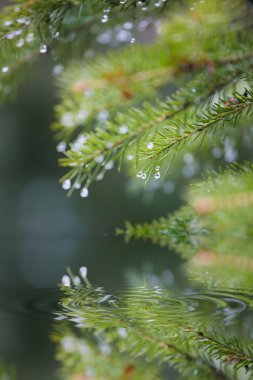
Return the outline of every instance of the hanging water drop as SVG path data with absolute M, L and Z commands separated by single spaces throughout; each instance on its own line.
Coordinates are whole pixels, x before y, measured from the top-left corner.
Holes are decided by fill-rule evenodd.
M 4 67 L 3 66 L 1 71 L 3 72 L 1 73 L 7 73 L 9 71 L 9 67 L 7 66 Z
M 102 17 L 101 22 L 104 23 L 108 22 L 108 15 L 106 14 L 105 13 Z
M 87 275 L 87 271 L 88 271 L 87 267 L 83 266 L 81 268 L 80 266 L 79 272 L 82 278 L 85 279 L 86 279 Z
M 146 179 L 146 173 L 143 173 L 141 177 L 142 179 Z
M 66 142 L 64 141 L 62 141 L 58 143 L 56 147 L 56 151 L 60 153 L 65 151 L 67 146 Z
M 155 179 L 159 179 L 160 177 L 160 172 L 156 172 L 158 173 L 155 173 Z
M 71 285 L 71 281 L 69 276 L 68 275 L 64 275 L 62 278 L 62 284 L 65 286 L 70 287 Z
M 65 190 L 69 190 L 71 187 L 71 181 L 68 179 L 66 179 L 62 184 L 62 188 Z
M 41 54 L 45 54 L 47 51 L 47 45 L 45 44 L 41 44 L 40 47 L 40 52 Z
M 110 161 L 109 161 L 105 164 L 105 168 L 106 170 L 110 170 L 113 169 L 114 163 L 111 159 Z
M 20 39 L 17 43 L 16 46 L 19 48 L 23 46 L 24 44 L 24 39 Z
M 149 142 L 147 145 L 148 150 L 149 149 L 152 149 L 154 145 L 153 142 Z
M 142 171 L 139 171 L 136 176 L 139 178 L 141 178 L 143 174 Z
M 74 185 L 75 190 L 76 189 L 80 189 L 81 188 L 81 184 L 79 182 L 75 182 Z
M 88 197 L 89 192 L 87 187 L 83 187 L 83 188 L 80 193 L 80 195 L 83 199 L 84 198 Z
M 156 166 L 155 170 L 158 171 L 160 170 L 160 166 Z
M 135 43 L 135 39 L 136 41 L 135 37 L 132 37 L 130 41 L 131 44 Z

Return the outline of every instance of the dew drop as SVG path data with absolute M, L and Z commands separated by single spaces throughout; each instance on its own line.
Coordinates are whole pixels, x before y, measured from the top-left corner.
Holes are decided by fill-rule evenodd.
M 19 48 L 23 46 L 25 41 L 23 40 L 25 39 L 21 39 L 17 42 L 16 46 Z
M 65 275 L 63 276 L 61 281 L 64 286 L 70 287 L 71 285 L 71 281 L 69 276 L 67 275 Z
M 62 188 L 65 190 L 69 190 L 71 187 L 71 181 L 68 179 L 66 179 L 62 184 Z
M 120 0 L 120 4 L 126 4 L 127 0 Z
M 133 37 L 132 37 L 130 41 L 131 44 L 134 44 L 136 39 Z
M 59 64 L 57 65 L 53 68 L 52 74 L 56 76 L 62 73 L 62 72 L 64 68 L 62 65 Z
M 147 145 L 148 150 L 149 149 L 152 149 L 154 145 L 153 142 L 149 142 Z
M 11 26 L 12 25 L 12 21 L 8 20 L 7 19 L 4 23 L 4 26 Z
M 158 171 L 160 170 L 160 166 L 156 166 L 155 170 Z
M 34 41 L 34 34 L 33 33 L 29 33 L 26 38 L 26 40 L 29 44 L 30 43 Z
M 102 17 L 101 22 L 104 23 L 108 22 L 108 15 L 106 14 L 105 13 Z
M 132 154 L 128 154 L 127 156 L 127 160 L 131 161 L 132 159 L 133 161 L 134 157 Z
M 113 148 L 113 145 L 115 145 L 111 142 L 107 142 L 106 144 L 106 148 L 109 149 Z
M 160 172 L 156 172 L 158 173 L 155 173 L 155 179 L 159 179 L 160 177 Z
M 96 178 L 97 181 L 101 181 L 104 177 L 104 173 L 102 172 L 98 174 Z
M 80 195 L 83 199 L 84 198 L 88 197 L 89 193 L 89 192 L 87 187 L 83 187 L 83 188 L 80 193 Z
M 118 329 L 118 334 L 120 338 L 126 338 L 128 334 L 127 335 L 127 330 L 125 328 L 121 327 L 119 328 Z
M 98 164 L 103 162 L 104 158 L 104 156 L 103 155 L 99 155 L 97 156 L 96 156 L 94 160 L 95 160 L 96 164 L 97 162 Z
M 125 125 L 121 125 L 119 128 L 119 133 L 122 134 L 126 134 L 128 131 L 128 127 Z
M 79 272 L 82 278 L 85 279 L 87 278 L 87 272 L 88 270 L 86 266 L 82 266 L 81 268 L 80 266 Z
M 136 176 L 139 178 L 141 178 L 143 174 L 142 171 L 139 171 Z
M 16 35 L 17 34 L 13 31 L 10 31 L 10 32 L 6 34 L 6 39 L 10 40 L 14 38 Z
M 81 188 L 81 184 L 79 182 L 75 182 L 74 185 L 75 190 L 76 189 L 80 189 Z
M 109 161 L 105 164 L 105 169 L 107 170 L 111 170 L 113 168 L 114 164 L 115 163 L 111 160 Z
M 7 73 L 9 71 L 9 67 L 7 66 L 4 67 L 3 66 L 1 71 L 3 72 L 1 73 Z
M 41 54 L 45 54 L 47 51 L 47 45 L 45 44 L 41 44 L 40 47 L 40 52 Z
M 143 173 L 141 177 L 142 179 L 146 179 L 146 173 Z
M 67 146 L 66 142 L 64 141 L 62 141 L 58 143 L 56 147 L 56 151 L 60 153 L 60 152 L 64 152 L 66 150 Z

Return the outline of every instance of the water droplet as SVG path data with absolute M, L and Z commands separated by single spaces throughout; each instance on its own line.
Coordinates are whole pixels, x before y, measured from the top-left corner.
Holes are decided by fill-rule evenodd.
M 139 178 L 141 178 L 143 174 L 142 171 L 139 171 L 136 176 Z
M 133 23 L 131 22 L 125 22 L 123 25 L 124 29 L 125 29 L 129 30 L 133 28 Z
M 47 51 L 47 45 L 45 44 L 41 44 L 40 47 L 40 52 L 41 54 L 45 54 Z
M 108 161 L 105 165 L 105 169 L 107 170 L 111 170 L 113 168 L 114 164 L 115 163 L 111 160 L 112 161 Z
M 24 29 L 18 29 L 14 32 L 16 37 L 17 36 L 18 36 L 22 34 L 23 30 Z
M 132 159 L 133 161 L 134 157 L 132 154 L 128 154 L 127 156 L 127 160 L 131 161 Z
M 126 4 L 127 0 L 120 0 L 120 4 Z
M 1 71 L 3 72 L 1 73 L 7 73 L 9 71 L 9 67 L 7 66 L 4 67 L 3 66 Z
M 13 22 L 9 20 L 7 20 L 4 22 L 4 26 L 11 26 Z
M 53 68 L 52 74 L 56 76 L 62 73 L 62 72 L 64 68 L 62 65 L 59 64 L 57 65 Z
M 94 160 L 95 160 L 96 163 L 102 163 L 104 159 L 104 156 L 103 155 L 99 155 L 97 156 L 96 156 Z
M 128 131 L 128 127 L 125 125 L 121 125 L 119 128 L 119 133 L 122 134 L 126 134 Z
M 60 120 L 60 123 L 63 125 L 61 126 L 68 127 L 73 127 L 74 125 L 74 117 L 72 113 L 68 112 L 67 112 L 63 114 Z
M 135 39 L 136 41 L 135 37 L 132 37 L 130 41 L 131 44 L 135 43 Z
M 155 177 L 154 175 L 155 179 L 159 179 L 160 177 L 160 172 L 155 173 Z
M 109 6 L 108 8 L 106 8 L 104 9 L 104 13 L 110 13 L 111 10 Z
M 119 328 L 118 329 L 118 333 L 119 337 L 124 338 L 126 338 L 128 336 L 127 331 L 125 328 L 121 327 Z
M 160 166 L 156 166 L 155 170 L 158 171 L 160 170 Z
M 111 347 L 106 343 L 101 343 L 99 347 L 101 351 L 101 353 L 105 356 L 106 356 L 110 355 L 111 351 Z
M 103 179 L 104 177 L 104 173 L 102 172 L 98 174 L 96 178 L 97 181 L 99 181 Z
M 146 179 L 146 173 L 143 173 L 141 177 L 142 179 Z
M 21 39 L 17 42 L 16 46 L 19 48 L 23 46 L 25 41 L 23 40 L 25 39 Z
M 81 188 L 81 184 L 79 182 L 75 182 L 73 187 L 76 189 L 80 189 Z
M 196 93 L 196 88 L 192 88 L 191 92 L 192 90 L 192 93 Z
M 16 35 L 15 31 L 11 31 L 6 34 L 6 39 L 10 40 L 14 38 Z
M 81 268 L 80 266 L 79 272 L 82 278 L 85 279 L 87 278 L 87 272 L 88 270 L 86 266 L 82 266 Z
M 148 150 L 149 149 L 152 149 L 154 145 L 153 142 L 149 142 L 147 145 Z
M 33 33 L 29 33 L 26 38 L 26 40 L 29 44 L 30 43 L 34 41 L 34 34 Z
M 115 145 L 111 142 L 107 142 L 106 144 L 106 148 L 109 149 L 113 148 L 113 145 Z
M 71 281 L 69 276 L 67 275 L 65 275 L 63 276 L 61 281 L 64 286 L 70 287 L 71 285 Z
M 101 122 L 105 122 L 108 119 L 109 113 L 106 109 L 102 109 L 102 111 L 101 109 L 97 117 L 97 120 Z
M 83 188 L 80 193 L 80 195 L 83 199 L 84 198 L 88 197 L 89 193 L 89 192 L 87 187 L 83 187 Z
M 82 109 L 77 113 L 76 117 L 77 121 L 81 123 L 82 122 L 84 122 L 87 118 L 89 114 L 87 110 L 83 109 Z
M 108 15 L 106 14 L 105 13 L 102 17 L 101 22 L 104 23 L 108 22 Z
M 30 21 L 30 17 L 26 17 L 25 19 L 25 23 L 24 21 L 25 25 L 29 26 L 27 25 L 29 25 L 31 20 Z
M 71 181 L 68 179 L 66 179 L 62 184 L 62 188 L 65 190 L 69 190 L 71 187 Z
M 17 18 L 16 21 L 17 23 L 21 24 L 25 24 L 26 18 L 25 16 L 21 16 Z
M 66 150 L 67 146 L 66 142 L 64 141 L 62 141 L 58 143 L 56 147 L 56 151 L 60 153 L 60 152 L 64 152 Z
M 127 42 L 131 40 L 131 33 L 129 31 L 122 29 L 117 32 L 116 37 L 117 41 L 122 42 Z

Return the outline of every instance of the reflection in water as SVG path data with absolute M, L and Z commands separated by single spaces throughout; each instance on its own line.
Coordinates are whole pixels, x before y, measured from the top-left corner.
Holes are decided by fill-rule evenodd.
M 63 367 L 61 378 L 78 380 L 103 379 L 172 379 L 169 367 L 173 368 L 186 379 L 251 379 L 253 374 L 252 337 L 252 314 L 253 296 L 246 291 L 239 289 L 232 292 L 228 289 L 196 290 L 186 290 L 179 296 L 174 296 L 168 288 L 146 285 L 126 288 L 113 294 L 107 294 L 104 288 L 91 285 L 88 280 L 73 276 L 70 271 L 70 282 L 65 281 L 61 288 L 63 295 L 59 304 L 60 311 L 56 312 L 53 338 L 57 345 L 57 358 Z M 178 378 L 174 373 L 172 378 Z

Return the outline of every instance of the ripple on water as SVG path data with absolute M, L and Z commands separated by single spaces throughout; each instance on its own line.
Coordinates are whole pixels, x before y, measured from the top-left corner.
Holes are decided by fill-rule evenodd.
M 22 288 L 24 289 L 12 289 L 5 292 L 5 295 L 1 294 L 0 299 L 0 321 L 9 320 L 18 320 L 31 323 L 43 322 L 48 323 L 48 321 L 52 319 L 52 313 L 57 307 L 60 296 L 60 290 L 56 288 L 40 289 Z

